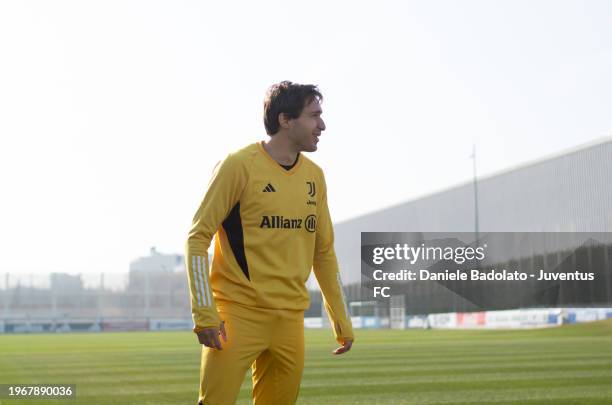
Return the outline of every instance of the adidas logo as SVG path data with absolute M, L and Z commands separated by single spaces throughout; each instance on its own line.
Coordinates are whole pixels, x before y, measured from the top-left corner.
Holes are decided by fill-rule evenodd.
M 275 188 L 269 183 L 268 183 L 266 187 L 261 191 L 265 192 L 276 192 Z

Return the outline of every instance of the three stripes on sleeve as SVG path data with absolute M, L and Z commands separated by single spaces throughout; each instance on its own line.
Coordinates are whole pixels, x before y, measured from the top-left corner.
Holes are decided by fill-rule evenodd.
M 208 277 L 208 273 L 209 265 L 207 256 L 200 256 L 192 255 L 192 271 L 195 297 L 198 307 L 211 307 L 213 303 L 212 293 Z
M 347 305 L 347 301 L 344 292 L 343 285 L 340 272 L 338 271 L 336 274 L 340 292 L 341 294 L 341 298 L 345 312 L 345 317 L 350 318 L 350 315 L 349 310 Z

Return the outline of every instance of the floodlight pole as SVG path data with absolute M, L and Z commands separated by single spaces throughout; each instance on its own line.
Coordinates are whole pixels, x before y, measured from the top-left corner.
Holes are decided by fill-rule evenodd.
M 474 143 L 473 145 L 473 152 L 471 157 L 473 160 L 473 179 L 474 201 L 474 224 L 476 242 L 479 238 L 479 220 L 478 197 L 477 177 L 476 162 L 476 148 Z
M 9 291 L 10 293 L 9 284 L 9 275 L 8 271 L 5 275 L 5 288 L 3 296 L 4 296 L 3 303 L 3 311 L 4 319 L 8 321 L 9 309 Z

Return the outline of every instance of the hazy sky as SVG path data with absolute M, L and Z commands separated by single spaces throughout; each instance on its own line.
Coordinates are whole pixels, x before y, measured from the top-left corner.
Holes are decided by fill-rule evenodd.
M 284 80 L 318 84 L 325 97 L 323 107 L 327 128 L 312 159 L 326 170 L 331 212 L 336 222 L 437 191 L 472 178 L 471 148 L 476 142 L 480 175 L 491 173 L 612 134 L 612 1 L 399 1 L 395 2 L 283 1 L 201 2 L 191 1 L 80 1 L 0 1 L 0 272 L 127 272 L 130 260 L 146 254 L 151 245 L 166 253 L 181 253 L 192 217 L 203 195 L 214 164 L 232 150 L 266 138 L 262 120 L 262 99 L 269 84 Z

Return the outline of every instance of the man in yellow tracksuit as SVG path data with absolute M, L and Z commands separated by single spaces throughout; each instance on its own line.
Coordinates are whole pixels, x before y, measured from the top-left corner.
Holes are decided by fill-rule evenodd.
M 326 127 L 321 117 L 321 94 L 315 85 L 301 85 L 286 81 L 270 86 L 264 102 L 264 124 L 270 140 L 252 144 L 229 155 L 216 167 L 205 196 L 195 215 L 186 246 L 186 263 L 190 289 L 194 330 L 203 346 L 199 403 L 205 405 L 234 404 L 248 368 L 252 367 L 254 405 L 295 404 L 298 395 L 304 360 L 303 313 L 309 306 L 309 297 L 305 284 L 313 268 L 320 287 L 336 339 L 342 346 L 333 351 L 339 355 L 351 349 L 354 337 L 343 291 L 333 244 L 333 230 L 327 203 L 327 191 L 322 169 L 300 152 L 316 152 L 319 138 Z M 209 267 L 207 250 L 215 235 L 213 261 Z

